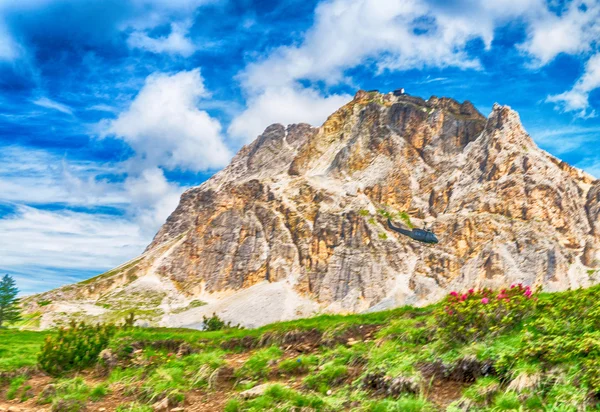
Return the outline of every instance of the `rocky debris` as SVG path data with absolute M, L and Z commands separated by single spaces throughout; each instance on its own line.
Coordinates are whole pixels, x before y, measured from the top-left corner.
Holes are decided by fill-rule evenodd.
M 138 300 L 152 302 L 148 306 L 166 308 L 167 313 L 157 313 L 152 319 L 162 325 L 199 327 L 203 316 L 217 312 L 224 320 L 252 327 L 275 321 L 307 316 L 317 312 L 354 312 L 433 303 L 451 290 L 478 287 L 502 288 L 518 282 L 552 291 L 591 286 L 600 278 L 587 275 L 591 268 L 600 268 L 600 181 L 540 150 L 521 125 L 518 114 L 507 106 L 495 105 L 486 119 L 471 103 L 433 96 L 427 100 L 414 96 L 358 91 L 353 100 L 332 114 L 321 127 L 274 124 L 236 155 L 230 165 L 199 186 L 185 192 L 176 208 L 141 257 L 87 283 L 64 287 L 30 300 L 50 300 L 54 304 L 42 308 L 44 325 L 48 325 L 65 304 L 74 313 L 87 313 L 99 319 L 111 312 L 94 304 L 98 297 L 130 296 L 133 291 L 147 290 Z M 434 246 L 426 246 L 389 231 L 380 210 L 393 214 L 397 223 L 431 225 L 441 242 Z M 168 301 L 182 306 L 194 298 L 208 303 L 182 312 L 168 312 Z
M 177 357 L 181 357 L 189 355 L 193 353 L 194 351 L 190 344 L 186 342 L 184 342 L 180 344 L 176 355 Z
M 391 377 L 382 372 L 371 372 L 366 374 L 363 380 L 363 387 L 379 394 L 390 397 L 397 397 L 408 394 L 416 394 L 420 393 L 420 385 L 416 379 L 401 376 Z
M 489 360 L 481 361 L 473 356 L 467 356 L 453 363 L 447 364 L 439 360 L 431 363 L 426 364 L 421 366 L 421 372 L 426 379 L 434 378 L 454 381 L 464 383 L 474 383 L 478 378 L 488 376 L 496 376 L 497 373 L 494 367 L 494 362 Z
M 52 412 L 62 412 L 81 411 L 85 411 L 86 409 L 85 403 L 79 400 L 73 399 L 60 399 L 52 405 Z M 9 407 L 9 412 L 11 412 L 10 409 Z
M 113 353 L 111 349 L 105 349 L 100 352 L 98 356 L 97 369 L 98 373 L 105 376 L 109 374 L 118 364 L 118 359 L 117 355 Z
M 165 397 L 162 400 L 158 401 L 152 405 L 152 410 L 155 412 L 169 412 L 169 399 Z
M 209 387 L 212 389 L 216 389 L 220 387 L 224 386 L 232 382 L 235 378 L 235 372 L 234 368 L 227 366 L 222 366 L 213 371 L 208 380 Z
M 516 392 L 521 393 L 527 391 L 534 391 L 538 387 L 541 382 L 542 375 L 536 373 L 530 374 L 523 372 L 510 382 L 507 388 L 507 390 Z
M 258 341 L 256 337 L 250 336 L 245 336 L 242 338 L 234 338 L 226 340 L 220 346 L 225 350 L 234 350 L 238 349 L 249 350 L 254 348 L 258 346 Z
M 256 398 L 263 395 L 266 391 L 273 384 L 266 383 L 265 384 L 261 384 L 254 387 L 250 389 L 243 391 L 240 393 L 240 397 L 245 400 L 252 399 Z
M 467 412 L 475 411 L 479 410 L 475 403 L 471 400 L 466 398 L 462 398 L 452 405 L 457 410 L 461 412 Z

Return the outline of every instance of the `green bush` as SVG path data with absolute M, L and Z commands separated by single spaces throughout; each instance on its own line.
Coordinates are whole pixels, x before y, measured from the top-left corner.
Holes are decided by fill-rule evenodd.
M 238 329 L 241 327 L 238 325 L 231 325 L 231 322 L 226 322 L 219 317 L 214 313 L 211 317 L 203 316 L 204 331 L 217 331 L 225 329 Z
M 436 312 L 436 321 L 440 337 L 446 341 L 452 341 L 464 343 L 500 334 L 515 327 L 534 312 L 536 299 L 530 287 L 519 284 L 497 292 L 487 289 L 476 290 L 471 289 L 467 292 L 462 294 L 451 292 Z
M 117 329 L 112 325 L 102 325 L 90 326 L 82 322 L 81 324 L 72 323 L 69 328 L 63 329 L 59 329 L 56 335 L 47 337 L 38 358 L 40 368 L 51 375 L 58 375 L 71 370 L 81 370 L 92 365 L 97 361 L 99 353 L 108 346 L 109 340 Z

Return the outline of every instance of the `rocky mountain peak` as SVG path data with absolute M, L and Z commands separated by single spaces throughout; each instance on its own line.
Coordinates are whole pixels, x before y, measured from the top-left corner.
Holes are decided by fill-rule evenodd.
M 421 305 L 435 301 L 450 290 L 472 287 L 500 287 L 519 282 L 553 291 L 589 285 L 600 282 L 600 182 L 539 149 L 522 126 L 517 112 L 497 104 L 486 119 L 470 102 L 435 96 L 426 99 L 401 93 L 382 93 L 362 90 L 318 127 L 302 124 L 269 126 L 255 141 L 243 147 L 228 166 L 200 186 L 185 191 L 178 206 L 141 257 L 94 280 L 48 293 L 49 300 L 71 301 L 70 305 L 92 305 L 100 318 L 113 312 L 97 309 L 101 303 L 115 305 L 120 296 L 151 295 L 157 313 L 147 321 L 168 326 L 193 326 L 206 314 L 218 313 L 225 319 L 250 326 L 322 312 L 356 312 L 409 304 Z M 389 215 L 402 227 L 430 226 L 441 240 L 436 246 L 425 245 L 390 230 L 386 223 Z M 196 300 L 206 304 L 190 307 Z

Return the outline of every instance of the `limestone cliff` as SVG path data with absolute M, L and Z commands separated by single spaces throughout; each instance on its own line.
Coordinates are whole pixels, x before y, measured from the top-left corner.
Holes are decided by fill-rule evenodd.
M 518 114 L 505 106 L 495 105 L 487 120 L 471 103 L 433 97 L 425 101 L 418 97 L 358 91 L 354 99 L 330 116 L 322 126 L 272 124 L 252 143 L 242 148 L 229 165 L 202 185 L 184 192 L 180 203 L 140 258 L 95 279 L 29 299 L 30 311 L 43 311 L 42 326 L 79 314 L 107 320 L 133 308 L 151 323 L 173 326 L 197 326 L 204 314 L 218 313 L 226 319 L 250 326 L 322 312 L 357 312 L 407 304 L 420 305 L 435 301 L 451 289 L 482 286 L 501 287 L 519 281 L 551 291 L 587 286 L 600 281 L 600 182 L 539 149 L 521 125 Z M 401 225 L 431 226 L 441 242 L 434 246 L 420 244 L 389 230 L 384 223 L 391 213 Z M 39 300 L 52 301 L 50 305 L 38 307 Z

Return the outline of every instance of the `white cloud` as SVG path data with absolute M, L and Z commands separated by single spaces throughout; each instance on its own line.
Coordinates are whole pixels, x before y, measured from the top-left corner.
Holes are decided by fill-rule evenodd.
M 480 62 L 466 51 L 470 40 L 480 39 L 490 48 L 496 27 L 513 19 L 537 14 L 545 6 L 543 0 L 468 1 L 458 6 L 450 3 L 421 0 L 328 0 L 320 3 L 315 12 L 315 24 L 304 34 L 300 43 L 277 48 L 262 60 L 249 64 L 239 77 L 248 98 L 248 108 L 233 121 L 229 131 L 238 138 L 252 139 L 272 121 L 283 122 L 307 122 L 317 125 L 343 101 L 349 97 L 332 94 L 320 94 L 312 88 L 302 88 L 299 81 L 325 82 L 328 86 L 350 82 L 345 77 L 346 70 L 372 61 L 378 71 L 420 69 L 424 67 L 457 67 L 463 69 L 480 69 Z M 328 110 L 320 116 L 315 115 L 317 110 Z
M 129 47 L 143 49 L 155 53 L 160 53 L 177 54 L 188 57 L 196 51 L 196 47 L 187 36 L 190 26 L 190 22 L 171 23 L 171 31 L 167 36 L 163 36 L 156 38 L 151 37 L 144 31 L 134 31 L 129 37 L 127 41 Z
M 148 236 L 153 236 L 158 228 L 164 223 L 169 214 L 173 212 L 178 204 L 182 188 L 172 183 L 168 182 L 162 170 L 158 168 L 144 170 L 139 176 L 133 176 L 127 178 L 124 185 L 131 202 L 129 208 L 134 214 L 141 230 Z
M 170 75 L 161 73 L 152 75 L 147 78 L 145 84 L 131 104 L 129 108 L 120 114 L 117 119 L 109 122 L 104 133 L 114 135 L 126 141 L 136 153 L 135 162 L 143 169 L 159 166 L 169 169 L 179 168 L 194 171 L 199 171 L 223 167 L 231 159 L 231 154 L 223 140 L 220 123 L 206 112 L 197 108 L 198 100 L 210 96 L 204 86 L 199 68 Z
M 536 14 L 529 19 L 527 30 L 528 34 L 526 41 L 518 47 L 534 58 L 534 65 L 540 67 L 550 62 L 557 56 L 562 53 L 577 55 L 588 52 L 592 49 L 592 45 L 600 38 L 600 4 L 576 0 L 568 3 L 560 15 L 543 8 Z
M 600 131 L 600 127 L 590 127 L 569 126 L 544 130 L 531 130 L 531 134 L 537 144 L 541 147 L 555 154 L 559 155 L 575 151 L 582 148 L 587 145 L 594 145 L 598 138 Z
M 143 250 L 146 240 L 141 237 L 139 227 L 123 217 L 65 211 L 49 211 L 27 206 L 21 205 L 16 208 L 15 213 L 7 218 L 0 219 L 0 246 L 2 267 L 17 271 L 19 267 L 28 266 L 35 262 L 40 265 L 57 268 L 101 268 L 122 263 Z
M 561 94 L 549 96 L 547 101 L 557 103 L 559 107 L 566 111 L 575 111 L 579 117 L 590 117 L 595 115 L 594 111 L 589 112 L 589 95 L 592 90 L 600 87 L 600 52 L 590 58 L 586 64 L 584 73 L 576 82 L 572 89 Z
M 251 98 L 248 104 L 248 109 L 241 113 L 231 124 L 228 131 L 231 136 L 242 141 L 248 141 L 252 140 L 262 133 L 267 126 L 273 123 L 280 123 L 287 124 L 304 122 L 315 125 L 323 123 L 330 114 L 349 101 L 353 97 L 348 95 L 332 95 L 324 98 L 316 90 L 289 87 L 267 88 L 263 93 Z
M 482 35 L 487 30 L 478 25 L 465 26 L 461 18 L 448 18 L 441 16 L 436 19 L 432 9 L 422 0 L 334 0 L 321 2 L 315 11 L 315 24 L 305 35 L 301 45 L 279 47 L 264 60 L 249 65 L 242 76 L 244 84 L 250 90 L 260 90 L 267 87 L 289 85 L 290 81 L 299 79 L 324 80 L 332 84 L 342 81 L 344 69 L 356 66 L 371 57 L 384 57 L 377 60 L 379 68 L 403 69 L 420 68 L 424 66 L 476 68 L 480 64 L 464 53 L 463 47 L 468 40 Z M 421 30 L 422 34 L 416 35 L 414 30 Z
M 126 164 L 106 164 L 83 161 L 70 161 L 42 150 L 34 150 L 6 146 L 0 153 L 0 190 L 3 208 L 11 211 L 0 218 L 0 268 L 18 276 L 20 286 L 28 292 L 36 292 L 100 272 L 125 262 L 143 251 L 161 225 L 176 206 L 180 195 L 186 188 L 168 182 L 160 169 L 148 169 L 122 180 L 108 181 L 101 177 L 107 174 L 117 175 L 128 169 Z M 25 274 L 34 274 L 39 281 L 27 283 Z
M 596 178 L 600 179 L 600 157 L 589 157 L 584 159 L 580 162 L 574 165 L 577 167 L 584 170 Z
M 106 112 L 115 113 L 118 111 L 115 107 L 104 104 L 96 104 L 86 108 L 86 110 L 95 111 L 101 111 Z
M 11 61 L 17 57 L 18 53 L 18 47 L 4 24 L 1 20 L 2 16 L 0 14 L 0 61 L 5 60 Z
M 42 150 L 26 149 L 14 146 L 3 147 L 0 153 L 0 187 L 1 199 L 6 202 L 31 204 L 54 203 L 68 204 L 74 206 L 124 206 L 128 201 L 126 193 L 116 185 L 99 178 L 98 175 L 115 174 L 120 173 L 119 166 L 112 164 L 100 164 L 89 161 L 67 161 L 61 157 Z
M 46 97 L 41 97 L 31 102 L 36 105 L 50 109 L 59 111 L 63 113 L 69 114 L 73 114 L 72 109 L 68 106 L 57 102 L 50 99 Z

